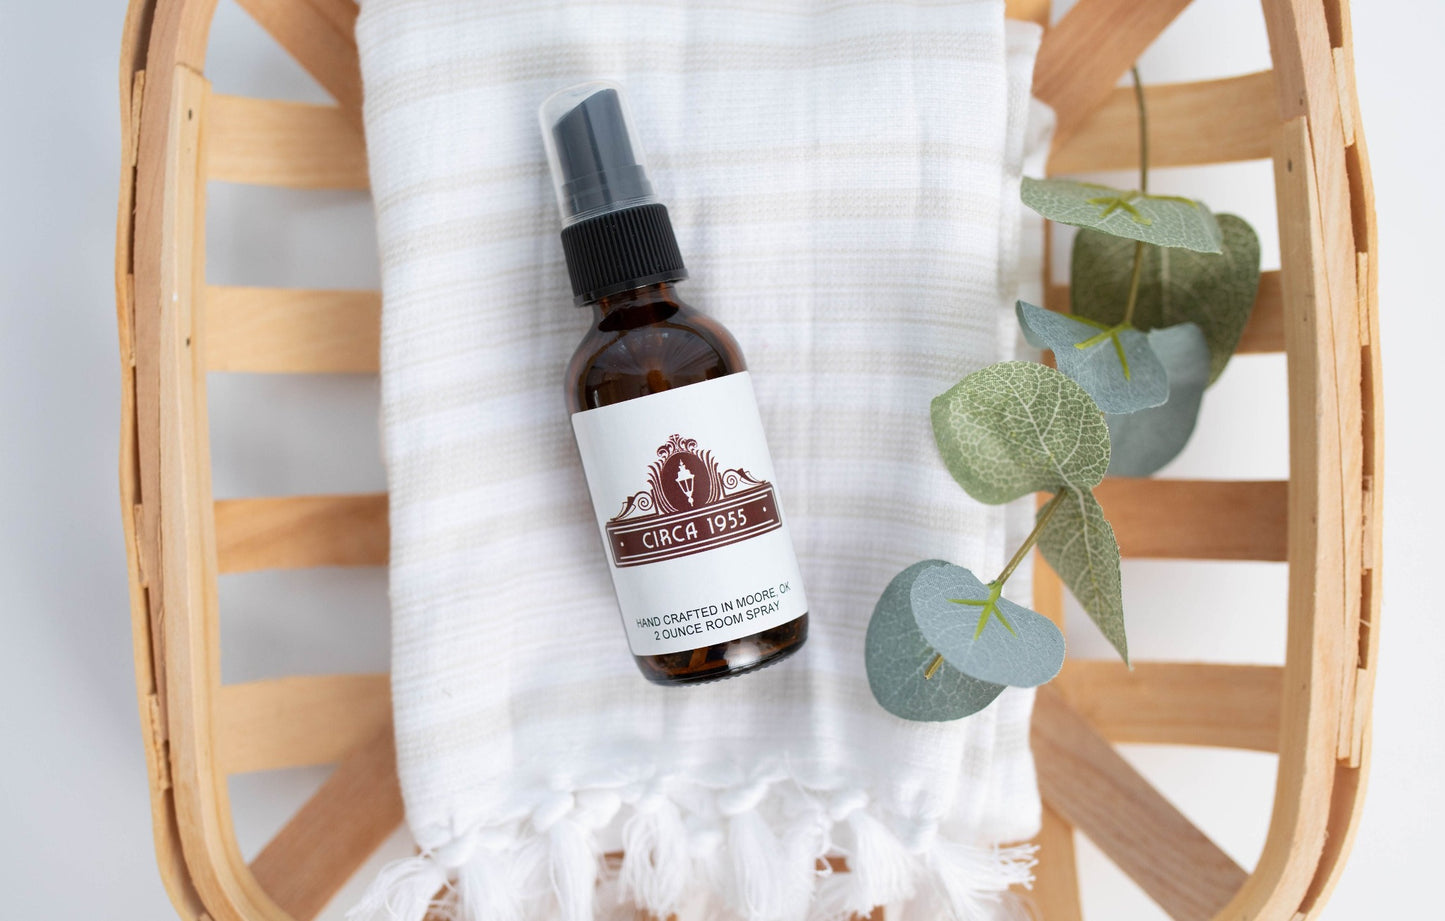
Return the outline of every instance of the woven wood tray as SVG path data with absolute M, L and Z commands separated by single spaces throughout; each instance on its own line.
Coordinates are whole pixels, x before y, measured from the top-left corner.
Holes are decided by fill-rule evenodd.
M 1283 667 L 1142 662 L 1131 673 L 1115 662 L 1075 661 L 1038 698 L 1033 737 L 1046 811 L 1035 903 L 1046 921 L 1080 919 L 1073 832 L 1086 834 L 1176 920 L 1314 918 L 1338 877 L 1353 837 L 1368 761 L 1379 607 L 1381 423 L 1372 188 L 1355 93 L 1346 0 L 1263 0 L 1273 70 L 1240 77 L 1148 88 L 1153 166 L 1273 159 L 1282 266 L 1265 274 L 1241 351 L 1287 354 L 1290 470 L 1288 481 L 1110 480 L 1099 491 L 1126 557 L 1287 562 L 1287 658 Z M 261 569 L 385 565 L 388 543 L 385 495 L 211 498 L 206 372 L 376 372 L 380 302 L 378 292 L 209 286 L 203 244 L 206 181 L 304 188 L 366 188 L 353 0 L 241 0 L 241 5 L 334 96 L 335 105 L 316 106 L 213 94 L 203 71 L 214 0 L 131 0 L 120 61 L 123 147 L 116 281 L 122 372 L 121 498 L 128 555 L 137 680 L 160 870 L 181 917 L 231 921 L 311 919 L 401 821 L 385 675 L 301 675 L 247 684 L 220 684 L 217 575 Z M 1082 0 L 1046 34 L 1033 89 L 1059 116 L 1051 174 L 1137 167 L 1132 102 L 1117 80 L 1189 0 Z M 1278 752 L 1276 795 L 1267 841 L 1252 873 L 1241 869 L 1119 756 L 1115 742 L 1184 744 Z M 230 774 L 335 763 L 332 775 L 248 866 L 234 838 L 226 781 Z M 1058 580 L 1040 567 L 1036 604 L 1060 617 Z M 1047 22 L 1049 0 L 1009 0 L 1010 15 Z M 1050 301 L 1067 304 L 1067 288 L 1051 284 Z

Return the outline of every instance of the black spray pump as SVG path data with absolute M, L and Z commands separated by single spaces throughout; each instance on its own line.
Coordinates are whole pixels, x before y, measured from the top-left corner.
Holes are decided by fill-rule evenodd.
M 595 81 L 560 91 L 541 104 L 539 115 L 563 223 L 562 241 L 576 302 L 581 304 L 624 291 L 660 282 L 681 280 L 687 276 L 665 206 L 658 203 L 647 175 L 640 144 L 632 131 L 619 86 Z
M 638 152 L 634 148 L 622 110 L 620 95 L 615 88 L 603 88 L 586 97 L 558 120 L 552 128 L 560 174 L 566 179 L 558 186 L 564 222 L 569 224 L 588 215 L 656 201 Z

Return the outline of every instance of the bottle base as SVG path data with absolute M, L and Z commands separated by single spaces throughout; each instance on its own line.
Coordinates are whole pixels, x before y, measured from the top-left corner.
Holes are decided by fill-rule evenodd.
M 806 642 L 808 628 L 808 613 L 791 621 L 747 637 L 699 649 L 649 656 L 633 656 L 644 677 L 655 684 L 672 686 L 710 683 L 755 672 L 788 658 Z

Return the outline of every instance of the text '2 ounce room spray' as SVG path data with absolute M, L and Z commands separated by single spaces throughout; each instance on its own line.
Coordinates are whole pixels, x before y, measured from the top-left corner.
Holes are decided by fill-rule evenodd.
M 598 81 L 563 90 L 542 103 L 540 119 L 563 221 L 562 242 L 576 303 L 592 307 L 592 321 L 567 370 L 566 399 L 630 647 L 645 677 L 661 684 L 695 683 L 733 676 L 776 662 L 797 650 L 807 638 L 808 608 L 751 382 L 738 344 L 724 327 L 680 301 L 674 286 L 687 276 L 665 206 L 656 200 L 618 87 Z

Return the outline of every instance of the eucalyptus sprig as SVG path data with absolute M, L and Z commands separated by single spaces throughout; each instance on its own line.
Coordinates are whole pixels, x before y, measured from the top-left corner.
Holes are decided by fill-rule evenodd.
M 968 569 L 936 560 L 913 565 L 896 576 L 875 607 L 865 646 L 870 685 L 879 703 L 897 715 L 916 720 L 953 720 L 987 706 L 1006 685 L 1034 686 L 1052 679 L 1062 666 L 1066 644 L 1059 629 L 1045 617 L 1002 596 L 1008 580 L 1037 543 L 1071 586 L 1095 583 L 1118 591 L 1118 550 L 1108 525 L 1081 544 L 1056 522 L 1077 519 L 1077 509 L 1086 503 L 1098 508 L 1091 492 L 1104 478 L 1109 462 L 1109 437 L 1102 412 L 1082 387 L 1058 370 L 1033 362 L 1015 361 L 995 364 L 974 372 L 931 402 L 932 427 L 944 464 L 963 489 L 978 501 L 998 505 L 1041 491 L 1055 494 L 1038 513 L 1034 528 L 996 578 L 986 584 Z M 1085 607 L 1122 638 L 1122 605 L 1115 596 Z
M 941 560 L 925 560 L 907 567 L 890 582 L 875 607 L 864 646 L 870 687 L 881 705 L 902 718 L 933 721 L 958 719 L 985 708 L 1008 686 L 1032 687 L 1053 679 L 1064 663 L 1063 633 L 1045 617 L 1003 596 L 1009 579 L 1036 546 L 1127 664 L 1119 544 L 1093 492 L 1106 475 L 1147 476 L 1177 455 L 1192 432 L 1204 389 L 1219 375 L 1237 345 L 1255 297 L 1259 276 L 1258 238 L 1241 218 L 1214 215 L 1201 201 L 1149 194 L 1147 111 L 1137 69 L 1132 72 L 1139 116 L 1140 180 L 1137 191 L 1063 179 L 1023 180 L 1022 201 L 1049 219 L 1081 227 L 1074 243 L 1069 316 L 1021 302 L 1015 306 L 1020 326 L 1031 344 L 1053 352 L 1057 369 L 1033 362 L 1002 362 L 974 372 L 931 402 L 931 423 L 943 462 L 963 490 L 980 502 L 1000 505 L 1039 492 L 1053 494 L 1039 510 L 1032 531 L 994 579 L 985 583 L 970 570 Z
M 1023 201 L 1050 219 L 1079 226 L 1072 253 L 1069 315 L 1062 315 L 1019 303 L 1019 320 L 1030 343 L 1053 352 L 1056 365 L 1084 386 L 1106 413 L 1113 438 L 1112 475 L 1151 475 L 1179 454 L 1192 434 L 1204 389 L 1219 377 L 1238 344 L 1252 310 L 1260 278 L 1260 249 L 1257 235 L 1244 219 L 1228 214 L 1215 216 L 1201 201 L 1149 194 L 1148 118 L 1142 85 L 1136 68 L 1132 71 L 1139 126 L 1140 176 L 1137 192 L 1063 179 L 1024 180 Z M 1207 362 L 1206 376 L 1200 380 L 1201 354 Z

